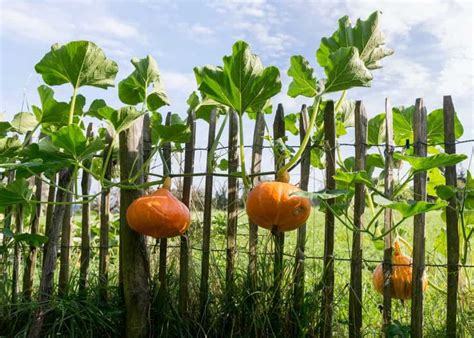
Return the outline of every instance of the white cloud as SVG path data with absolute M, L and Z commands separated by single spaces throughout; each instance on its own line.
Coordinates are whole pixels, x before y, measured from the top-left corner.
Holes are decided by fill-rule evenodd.
M 175 91 L 173 92 L 178 92 L 181 94 L 189 94 L 196 89 L 196 85 L 195 78 L 192 72 L 188 73 L 180 72 L 166 71 L 162 71 L 161 76 L 162 82 L 166 90 L 170 92 Z
M 94 15 L 89 11 L 82 11 L 78 3 L 70 4 L 58 4 L 54 6 L 46 6 L 42 3 L 20 2 L 3 2 L 0 23 L 0 30 L 5 37 L 12 39 L 21 39 L 27 41 L 33 41 L 50 44 L 57 42 L 63 43 L 70 40 L 89 39 L 112 48 L 106 52 L 120 56 L 123 52 L 128 50 L 126 40 L 132 40 L 139 43 L 146 43 L 146 39 L 141 36 L 137 27 L 112 16 L 105 7 L 96 5 Z

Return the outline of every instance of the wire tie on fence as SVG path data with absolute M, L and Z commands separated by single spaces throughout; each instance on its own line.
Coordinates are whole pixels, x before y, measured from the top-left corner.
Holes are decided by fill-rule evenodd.
M 406 139 L 405 144 L 405 148 L 408 150 L 410 147 L 410 140 L 408 139 Z

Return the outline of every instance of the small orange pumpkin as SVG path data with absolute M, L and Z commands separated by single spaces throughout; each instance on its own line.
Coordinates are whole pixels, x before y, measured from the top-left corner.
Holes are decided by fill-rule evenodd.
M 412 257 L 402 254 L 400 247 L 399 242 L 395 240 L 394 245 L 394 252 L 392 260 L 391 293 L 391 297 L 397 299 L 403 299 L 401 300 L 411 299 L 412 295 Z M 383 285 L 384 283 L 383 266 L 381 262 L 374 271 L 373 276 L 373 283 L 374 287 L 379 293 L 383 294 Z M 425 273 L 423 277 L 423 291 L 425 291 L 428 285 L 428 281 Z
M 310 215 L 311 209 L 311 204 L 309 199 L 299 196 L 289 196 L 295 192 L 302 190 L 288 182 L 286 174 L 283 179 L 287 182 L 282 182 L 276 181 L 259 183 L 248 195 L 246 204 L 246 208 L 249 219 L 254 223 L 261 227 L 272 230 L 275 229 L 282 232 L 294 230 L 304 224 Z
M 128 207 L 126 215 L 128 225 L 134 230 L 139 233 L 156 238 L 167 238 L 182 235 L 188 228 L 191 222 L 189 209 L 169 191 L 171 184 L 171 178 L 166 178 L 162 188 L 149 195 L 143 196 L 137 199 Z

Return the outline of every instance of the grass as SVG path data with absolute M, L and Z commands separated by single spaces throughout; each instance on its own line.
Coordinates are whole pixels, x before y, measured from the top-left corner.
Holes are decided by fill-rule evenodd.
M 285 234 L 284 272 L 281 302 L 277 308 L 273 308 L 273 243 L 270 232 L 259 228 L 257 293 L 249 293 L 247 274 L 248 264 L 248 226 L 245 213 L 239 214 L 238 247 L 235 270 L 235 288 L 231 298 L 226 292 L 225 283 L 226 259 L 226 221 L 224 212 L 218 210 L 214 214 L 211 239 L 210 292 L 207 322 L 199 318 L 199 293 L 202 229 L 201 224 L 202 214 L 196 212 L 193 217 L 195 221 L 189 234 L 192 248 L 190 266 L 190 317 L 181 319 L 177 312 L 179 265 L 179 239 L 169 239 L 167 274 L 168 282 L 168 299 L 157 298 L 157 270 L 159 249 L 154 240 L 149 241 L 150 249 L 151 274 L 155 291 L 151 316 L 154 336 L 292 336 L 294 327 L 300 327 L 300 333 L 311 336 L 317 333 L 319 318 L 322 262 L 324 235 L 324 214 L 315 210 L 308 221 L 307 232 L 305 271 L 305 296 L 301 314 L 294 313 L 292 304 L 294 257 L 296 242 L 296 231 Z M 71 254 L 71 290 L 67 298 L 54 298 L 46 322 L 44 335 L 87 336 L 118 336 L 122 328 L 123 306 L 120 301 L 117 285 L 118 267 L 118 247 L 110 249 L 110 301 L 108 305 L 101 304 L 97 293 L 98 249 L 94 248 L 92 254 L 90 286 L 85 300 L 77 295 L 77 277 L 79 269 L 79 248 L 73 248 Z M 434 283 L 425 293 L 424 312 L 424 331 L 426 337 L 444 337 L 445 309 L 446 269 L 429 267 L 428 274 L 430 281 Z M 370 337 L 380 335 L 382 319 L 380 308 L 383 298 L 372 289 L 372 273 L 377 263 L 366 263 L 363 267 L 363 335 Z M 350 261 L 335 261 L 334 337 L 347 336 Z M 0 335 L 12 336 L 17 335 L 22 336 L 26 331 L 37 303 L 7 304 L 8 294 L 3 294 L 0 309 Z M 464 269 L 462 273 L 459 313 L 459 332 L 461 337 L 474 336 L 474 289 L 473 285 L 474 269 Z M 439 244 L 439 235 L 443 224 L 438 212 L 427 214 L 426 258 L 428 263 L 445 263 L 445 258 L 436 248 Z M 337 257 L 350 257 L 351 233 L 342 225 L 336 224 L 336 234 L 335 253 Z M 393 301 L 393 318 L 401 329 L 406 329 L 410 321 L 410 302 Z M 365 236 L 363 241 L 364 257 L 369 260 L 382 260 L 383 253 Z M 412 223 L 405 223 L 401 228 L 404 237 L 411 243 Z M 93 243 L 99 243 L 95 226 Z M 113 228 L 111 235 L 113 245 L 117 235 Z

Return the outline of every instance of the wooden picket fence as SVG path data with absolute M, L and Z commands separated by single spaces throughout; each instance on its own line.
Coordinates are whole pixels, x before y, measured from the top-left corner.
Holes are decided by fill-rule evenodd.
M 162 150 L 165 163 L 163 175 L 184 177 L 182 188 L 182 201 L 190 207 L 193 181 L 196 176 L 205 176 L 204 203 L 202 223 L 202 239 L 186 235 L 181 237 L 179 247 L 179 285 L 178 306 L 179 314 L 184 318 L 189 315 L 191 243 L 200 243 L 202 253 L 200 265 L 199 310 L 202 324 L 206 322 L 210 295 L 209 284 L 214 182 L 216 175 L 210 166 L 204 173 L 194 173 L 196 126 L 194 112 L 187 113 L 192 137 L 184 150 L 184 165 L 182 173 L 176 174 L 171 170 L 171 145 L 165 145 Z M 127 226 L 125 214 L 128 206 L 133 200 L 142 195 L 144 190 L 121 190 L 120 200 L 120 281 L 127 313 L 127 323 L 135 323 L 126 329 L 129 336 L 141 336 L 149 324 L 148 312 L 151 305 L 148 246 L 152 240 L 133 231 Z M 235 289 L 235 276 L 237 247 L 237 228 L 239 211 L 238 166 L 238 116 L 234 112 L 229 117 L 227 195 L 227 215 L 225 289 L 230 303 Z M 459 239 L 456 201 L 453 196 L 446 211 L 447 235 L 447 258 L 446 335 L 456 336 L 457 303 L 459 263 Z M 141 166 L 148 161 L 151 151 L 149 119 L 145 116 L 120 135 L 120 156 L 121 180 L 127 180 L 135 175 Z M 328 209 L 325 215 L 325 224 L 320 337 L 332 337 L 335 275 L 334 271 L 335 217 Z M 411 305 L 411 333 L 413 337 L 423 337 L 423 303 L 422 280 L 425 269 L 425 215 L 414 216 L 413 225 L 413 298 Z M 363 232 L 354 231 L 352 239 L 351 274 L 349 289 L 349 337 L 362 337 L 363 296 L 362 285 L 363 252 L 361 243 Z M 108 298 L 107 294 L 109 263 L 110 190 L 102 190 L 100 201 L 99 296 L 105 303 Z M 327 101 L 324 113 L 324 145 L 326 168 L 325 189 L 336 189 L 334 177 L 336 170 L 336 124 L 333 101 Z M 297 242 L 295 250 L 293 276 L 293 307 L 297 315 L 304 304 L 306 224 L 297 229 Z M 367 114 L 362 101 L 357 101 L 355 108 L 355 156 L 356 170 L 364 170 L 367 147 Z M 71 237 L 70 208 L 64 208 L 62 232 L 59 280 L 59 294 L 67 294 Z M 262 171 L 262 162 L 265 127 L 264 115 L 260 113 L 256 117 L 253 138 L 250 174 L 253 184 L 258 183 L 261 176 L 270 174 Z M 87 286 L 91 246 L 89 204 L 85 202 L 82 206 L 82 231 L 79 292 L 84 292 Z M 393 154 L 394 150 L 392 110 L 388 99 L 386 103 L 385 144 L 385 196 L 390 199 L 393 190 Z M 281 305 L 285 233 L 273 232 L 274 248 L 273 267 L 274 275 L 273 303 L 276 308 Z M 426 109 L 421 98 L 415 103 L 413 144 L 416 156 L 427 156 L 427 128 Z M 392 248 L 392 233 L 385 235 L 384 270 L 383 322 L 386 328 L 391 322 L 390 284 Z M 257 253 L 259 230 L 256 224 L 250 223 L 248 237 L 248 269 L 248 284 L 251 294 L 257 289 Z M 454 106 L 450 96 L 445 96 L 443 103 L 444 117 L 445 151 L 451 154 L 456 152 L 454 129 Z M 167 283 L 168 240 L 162 238 L 159 242 L 159 255 L 158 276 L 160 297 L 168 298 Z M 364 184 L 356 184 L 354 201 L 354 227 L 364 229 L 365 189 Z M 30 298 L 33 282 L 33 273 L 37 252 L 33 246 L 25 266 L 24 288 Z M 310 167 L 310 146 L 308 146 L 299 164 L 301 189 L 308 190 Z M 427 173 L 417 173 L 414 179 L 413 187 L 415 200 L 426 200 Z M 273 139 L 285 137 L 284 106 L 279 105 L 274 119 Z M 217 113 L 212 111 L 209 122 L 207 152 L 209 157 L 216 137 Z M 300 141 L 304 138 L 308 124 L 308 111 L 303 105 L 299 120 Z M 457 182 L 455 166 L 445 168 L 446 184 L 456 188 Z M 20 261 L 14 260 L 13 302 L 17 297 Z M 82 195 L 89 195 L 91 177 L 84 172 L 81 183 Z M 384 231 L 390 230 L 393 225 L 392 211 L 387 208 L 384 212 Z M 37 232 L 41 208 L 37 208 L 31 223 L 31 233 Z M 48 210 L 46 228 L 50 232 L 52 211 Z M 275 154 L 275 172 L 283 163 L 277 159 L 282 154 Z M 138 175 L 134 183 L 142 183 L 149 178 Z M 55 188 L 49 187 L 49 200 L 54 200 Z M 106 180 L 111 178 L 111 165 L 107 164 Z M 20 213 L 16 226 L 17 230 L 22 230 Z M 65 174 L 60 172 L 58 176 L 60 186 Z M 35 180 L 36 187 L 41 191 L 41 180 Z M 170 124 L 172 115 L 168 114 L 165 123 Z M 107 139 L 110 148 L 111 138 L 108 134 Z M 328 199 L 328 205 L 336 202 Z M 59 189 L 57 195 L 64 194 Z M 88 133 L 93 132 L 90 125 Z

